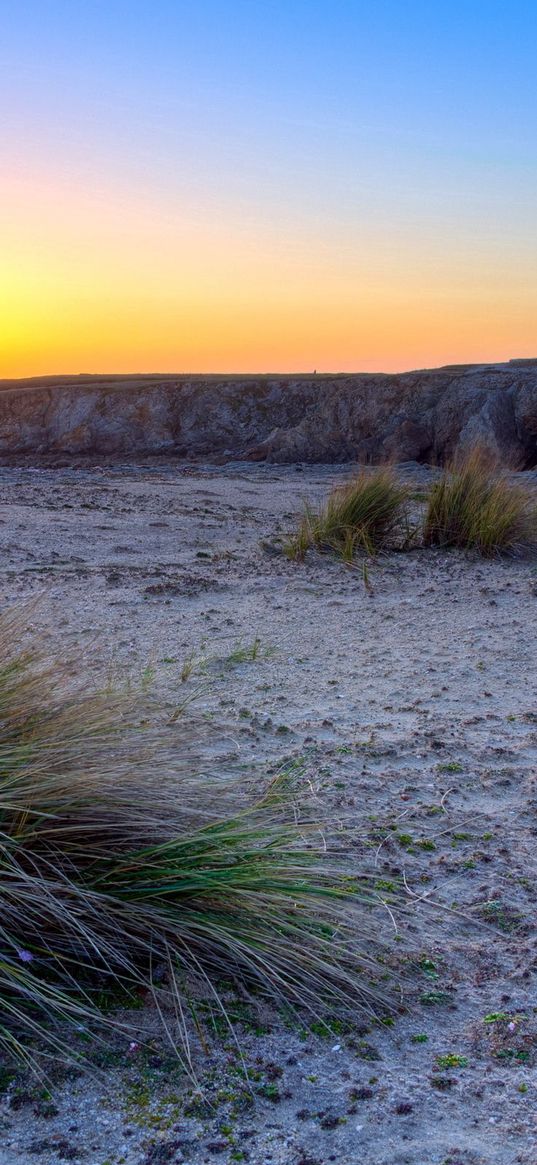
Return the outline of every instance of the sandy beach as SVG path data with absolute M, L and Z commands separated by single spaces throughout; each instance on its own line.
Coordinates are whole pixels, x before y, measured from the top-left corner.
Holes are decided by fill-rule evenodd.
M 4 1093 L 0 1110 L 0 1165 L 72 1161 L 87 1165 L 152 1165 L 243 1161 L 258 1165 L 494 1165 L 529 1165 L 537 1159 L 535 876 L 537 769 L 537 564 L 531 559 L 485 561 L 459 552 L 427 550 L 385 554 L 364 571 L 315 553 L 299 564 L 281 555 L 278 538 L 291 530 L 305 498 L 317 501 L 353 467 L 156 464 L 0 469 L 1 603 L 37 601 L 28 608 L 30 628 L 52 652 L 63 652 L 97 685 L 110 674 L 148 678 L 163 710 L 191 701 L 182 715 L 196 717 L 204 763 L 226 775 L 262 782 L 282 764 L 295 764 L 323 803 L 350 818 L 356 863 L 377 873 L 379 896 L 389 904 L 395 885 L 406 885 L 409 908 L 392 935 L 409 953 L 404 997 L 392 1027 L 357 1018 L 355 1028 L 308 1032 L 274 1012 L 257 1018 L 245 1004 L 235 1009 L 242 1056 L 228 1033 L 194 1054 L 199 1089 L 183 1075 L 159 1037 L 149 1052 L 118 1043 L 100 1076 L 63 1074 L 46 1095 L 21 1081 Z M 418 504 L 435 470 L 403 465 Z

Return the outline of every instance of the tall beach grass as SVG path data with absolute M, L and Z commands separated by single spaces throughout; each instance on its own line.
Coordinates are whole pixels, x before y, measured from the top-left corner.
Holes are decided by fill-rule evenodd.
M 537 504 L 523 485 L 515 484 L 481 449 L 475 449 L 464 458 L 447 467 L 439 480 L 431 488 L 424 516 L 423 535 L 425 545 L 474 549 L 486 557 L 504 553 L 516 553 L 537 544 Z
M 369 470 L 363 469 L 350 481 L 331 490 L 325 503 L 317 509 L 306 507 L 296 533 L 288 544 L 288 556 L 301 559 L 310 547 L 315 546 L 322 551 L 332 551 L 350 563 L 359 549 L 371 555 L 382 549 L 400 534 L 406 520 L 409 491 L 405 484 L 399 481 L 391 467 L 381 466 Z
M 201 773 L 188 746 L 192 733 L 187 724 L 145 726 L 134 697 L 74 689 L 61 663 L 19 648 L 20 616 L 0 617 L 0 1049 L 32 1061 L 43 1046 L 65 1051 L 71 1028 L 98 1032 L 102 995 L 111 999 L 149 993 L 161 1013 L 165 997 L 175 1019 L 164 1021 L 182 1057 L 189 1058 L 188 1014 L 192 998 L 203 994 L 225 1010 L 221 989 L 223 981 L 252 986 L 264 995 L 322 1015 L 324 1010 L 347 1012 L 375 1005 L 377 925 L 370 906 L 376 899 L 365 877 L 347 881 L 342 863 L 330 856 L 327 840 L 331 825 L 298 805 L 288 776 L 275 779 L 257 800 L 237 784 Z

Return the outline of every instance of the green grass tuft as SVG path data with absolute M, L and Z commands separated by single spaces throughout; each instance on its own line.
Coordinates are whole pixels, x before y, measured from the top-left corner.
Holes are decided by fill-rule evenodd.
M 395 539 L 407 521 L 407 505 L 409 494 L 407 487 L 398 481 L 391 467 L 382 466 L 369 470 L 362 470 L 353 480 L 332 490 L 323 506 L 318 510 L 306 507 L 295 535 L 287 544 L 287 556 L 302 559 L 309 548 L 315 545 L 319 550 L 336 552 L 346 563 L 352 563 L 358 550 L 373 555 Z
M 374 970 L 378 923 L 372 909 L 376 896 L 366 879 L 355 878 L 350 896 L 340 860 L 332 859 L 320 824 L 297 799 L 288 774 L 273 781 L 258 801 L 234 783 L 196 771 L 192 742 L 196 731 L 180 724 L 147 727 L 146 707 L 136 708 L 133 697 L 73 690 L 63 666 L 17 649 L 20 627 L 17 616 L 2 616 L 0 630 L 0 1049 L 32 1062 L 45 1041 L 51 1050 L 78 1047 L 114 1021 L 109 1006 L 152 996 L 180 1055 L 189 1060 L 188 1016 L 193 1014 L 192 999 L 207 996 L 227 1015 L 220 983 L 249 984 L 265 997 L 310 1010 L 314 1017 L 375 1005 L 376 995 L 368 984 Z
M 449 467 L 431 489 L 424 519 L 424 544 L 474 549 L 488 558 L 501 553 L 515 553 L 537 544 L 537 503 L 523 486 L 513 484 L 501 470 L 494 466 L 486 455 L 477 448 L 463 460 Z

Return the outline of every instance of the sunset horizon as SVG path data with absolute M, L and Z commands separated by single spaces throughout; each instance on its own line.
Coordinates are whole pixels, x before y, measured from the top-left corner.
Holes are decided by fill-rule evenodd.
M 495 362 L 533 354 L 537 309 L 536 156 L 532 47 L 537 18 L 530 4 L 438 5 L 433 12 L 419 1 L 404 8 L 392 0 L 377 5 L 296 1 L 263 6 L 203 0 L 195 9 L 163 0 L 155 11 L 144 1 L 85 7 L 25 0 L 6 16 L 1 57 L 3 185 L 0 194 L 0 378 L 107 371 L 111 374 L 183 368 L 195 373 L 262 371 L 403 371 L 454 363 Z
M 443 370 L 511 365 L 537 364 L 537 355 L 513 356 L 498 359 L 448 360 L 438 364 L 413 365 L 408 367 L 316 368 L 299 367 L 245 368 L 232 367 L 228 369 L 216 368 L 185 369 L 175 368 L 119 368 L 101 367 L 81 369 L 48 370 L 20 374 L 0 376 L 0 382 L 41 382 L 59 380 L 93 380 L 124 379 L 128 380 L 189 379 L 214 379 L 265 378 L 284 379 L 295 377 L 299 379 L 374 376 L 403 376 L 414 373 L 432 373 Z

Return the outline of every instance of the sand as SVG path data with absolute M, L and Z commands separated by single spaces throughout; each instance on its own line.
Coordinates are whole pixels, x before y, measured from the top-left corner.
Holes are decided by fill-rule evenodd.
M 255 1071 L 254 1104 L 241 1076 L 237 1050 L 229 1039 L 196 1056 L 200 1098 L 157 1040 L 152 1056 L 118 1045 L 102 1077 L 67 1076 L 47 1097 L 9 1090 L 0 1104 L 0 1165 L 78 1161 L 86 1165 L 138 1165 L 246 1161 L 256 1165 L 512 1165 L 537 1161 L 537 997 L 535 991 L 535 872 L 537 776 L 537 562 L 531 559 L 487 562 L 456 552 L 389 553 L 370 567 L 368 589 L 361 573 L 323 555 L 297 565 L 277 553 L 276 535 L 290 529 L 304 498 L 318 499 L 352 467 L 157 465 L 0 470 L 1 603 L 40 598 L 28 617 L 50 648 L 63 650 L 97 682 L 111 670 L 139 678 L 149 667 L 156 695 L 170 710 L 190 695 L 200 725 L 207 724 L 206 762 L 226 772 L 264 778 L 269 767 L 298 759 L 326 804 L 356 818 L 356 863 L 378 870 L 379 892 L 389 897 L 391 880 L 405 877 L 410 897 L 426 894 L 439 908 L 416 907 L 401 924 L 403 945 L 416 953 L 403 1012 L 391 1028 L 357 1022 L 357 1029 L 313 1036 L 273 1015 L 238 1025 L 245 1062 Z M 404 470 L 422 490 L 434 471 L 411 465 Z

